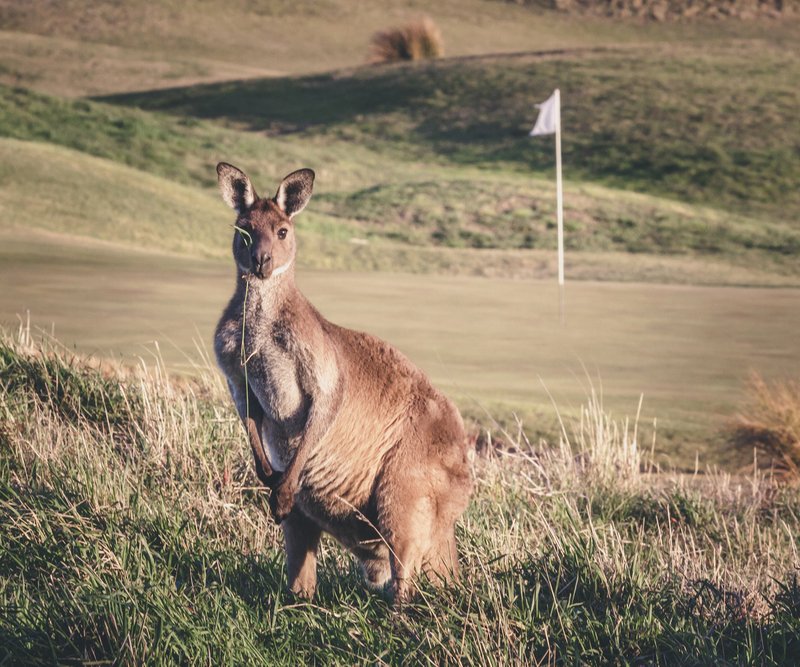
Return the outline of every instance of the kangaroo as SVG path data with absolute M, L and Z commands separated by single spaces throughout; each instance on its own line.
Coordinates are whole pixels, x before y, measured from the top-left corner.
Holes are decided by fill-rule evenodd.
M 397 604 L 411 597 L 414 577 L 421 572 L 442 583 L 458 573 L 454 526 L 467 505 L 473 485 L 464 426 L 457 408 L 400 352 L 376 337 L 335 325 L 324 318 L 295 286 L 295 216 L 305 208 L 311 196 L 315 175 L 309 168 L 286 175 L 273 198 L 259 198 L 246 174 L 228 163 L 219 163 L 217 170 L 223 200 L 238 213 L 232 247 L 237 272 L 235 291 L 216 328 L 215 353 L 251 445 L 258 479 L 271 490 L 270 511 L 283 532 L 290 592 L 310 598 L 316 589 L 316 553 L 322 532 L 330 534 L 359 559 L 367 584 L 375 589 L 388 586 Z

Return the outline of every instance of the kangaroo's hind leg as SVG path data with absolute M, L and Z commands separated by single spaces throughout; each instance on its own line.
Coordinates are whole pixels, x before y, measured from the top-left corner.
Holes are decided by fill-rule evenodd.
M 425 556 L 430 547 L 428 538 L 424 533 L 429 506 L 425 499 L 418 499 L 411 511 L 412 516 L 416 514 L 417 520 L 412 519 L 398 523 L 392 531 L 390 560 L 392 577 L 392 588 L 395 604 L 401 604 L 409 600 L 413 596 L 417 577 L 422 567 Z
M 378 510 L 379 528 L 387 544 L 392 578 L 392 588 L 395 604 L 401 604 L 412 597 L 416 578 L 421 569 L 426 555 L 430 550 L 436 510 L 427 472 L 418 465 L 393 465 L 386 470 L 379 486 Z
M 392 572 L 389 554 L 389 550 L 384 543 L 372 545 L 368 548 L 364 547 L 357 547 L 352 550 L 358 559 L 363 573 L 365 582 L 368 587 L 375 590 L 382 590 L 385 586 L 392 578 Z
M 472 479 L 468 469 L 451 468 L 443 471 L 442 478 L 448 482 L 440 487 L 436 500 L 436 515 L 432 529 L 432 545 L 423 562 L 423 570 L 435 584 L 447 582 L 457 576 L 459 567 L 455 535 L 455 524 L 466 508 L 472 489 Z
M 466 507 L 471 489 L 471 481 L 468 474 L 457 474 L 441 465 L 429 462 L 428 467 L 409 463 L 388 468 L 380 487 L 379 512 L 380 528 L 389 545 L 395 601 L 401 604 L 413 595 L 414 580 L 421 571 L 430 576 L 432 584 L 441 584 L 451 580 L 459 572 L 454 529 L 456 521 Z
M 411 510 L 399 528 L 394 530 L 392 543 L 393 547 L 392 560 L 393 582 L 396 599 L 400 604 L 413 595 L 414 580 L 421 573 L 434 585 L 439 586 L 452 581 L 458 574 L 459 567 L 455 536 L 455 521 L 457 517 L 450 509 L 448 499 L 429 495 L 423 495 L 411 501 L 408 506 Z

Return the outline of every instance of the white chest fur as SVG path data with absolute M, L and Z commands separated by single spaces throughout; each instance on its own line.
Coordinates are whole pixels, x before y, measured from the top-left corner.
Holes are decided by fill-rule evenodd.
M 291 454 L 305 426 L 311 399 L 301 387 L 299 361 L 289 349 L 274 340 L 271 322 L 262 320 L 256 322 L 245 332 L 245 350 L 257 350 L 247 356 L 247 369 L 248 383 L 264 412 L 262 427 L 262 441 L 266 447 L 271 467 L 283 472 L 291 458 Z
M 261 434 L 263 442 L 267 450 L 268 459 L 273 470 L 280 472 L 285 472 L 289 459 L 288 442 L 275 423 L 269 420 L 264 420 Z

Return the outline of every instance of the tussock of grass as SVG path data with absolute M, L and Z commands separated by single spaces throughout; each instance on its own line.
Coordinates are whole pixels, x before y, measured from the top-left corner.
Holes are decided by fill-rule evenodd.
M 377 32 L 372 36 L 370 46 L 370 61 L 377 63 L 388 63 L 441 58 L 444 54 L 444 44 L 441 31 L 430 17 L 423 17 L 401 27 L 393 28 Z
M 766 454 L 773 465 L 790 478 L 796 481 L 800 478 L 800 383 L 789 381 L 767 383 L 759 374 L 752 374 L 750 382 L 748 400 L 741 413 L 729 427 L 731 440 L 737 447 L 750 450 L 755 448 Z
M 461 582 L 439 592 L 422 585 L 418 599 L 398 615 L 381 598 L 365 590 L 349 557 L 328 541 L 322 544 L 319 591 L 312 604 L 285 597 L 280 534 L 266 515 L 263 492 L 255 486 L 245 441 L 216 375 L 205 375 L 192 385 L 177 386 L 160 372 L 130 376 L 119 387 L 140 398 L 127 408 L 141 434 L 134 451 L 122 449 L 86 415 L 61 412 L 54 395 L 20 382 L 0 384 L 3 434 L 0 444 L 0 660 L 13 664 L 108 660 L 131 665 L 161 661 L 211 664 L 422 661 L 487 664 L 648 662 L 653 664 L 710 663 L 787 664 L 798 651 L 800 593 L 794 537 L 800 524 L 800 498 L 790 489 L 775 491 L 761 475 L 743 481 L 715 474 L 702 483 L 653 473 L 636 440 L 635 428 L 609 418 L 597 400 L 590 401 L 581 420 L 565 424 L 559 445 L 531 444 L 506 434 L 517 453 L 494 447 L 476 461 L 477 493 L 458 530 L 463 574 Z M 77 374 L 69 392 L 87 397 L 104 386 L 105 378 L 56 351 L 26 348 L 6 337 L 2 347 L 6 368 L 38 368 L 45 357 L 53 375 Z
M 44 403 L 52 407 L 57 419 L 81 422 L 107 432 L 115 427 L 130 428 L 133 424 L 139 401 L 135 385 L 130 392 L 115 378 L 105 376 L 78 358 L 61 358 L 48 355 L 34 349 L 30 354 L 22 354 L 7 342 L 0 340 L 0 382 L 15 412 L 22 414 L 35 410 L 37 405 Z

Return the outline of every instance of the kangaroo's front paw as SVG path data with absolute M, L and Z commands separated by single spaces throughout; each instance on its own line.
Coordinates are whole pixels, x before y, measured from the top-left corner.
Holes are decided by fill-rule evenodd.
M 290 513 L 294 504 L 294 498 L 296 491 L 296 486 L 292 484 L 287 484 L 284 478 L 272 491 L 269 500 L 270 511 L 276 523 L 280 524 Z
M 283 473 L 279 471 L 273 471 L 269 476 L 265 476 L 262 480 L 263 484 L 272 491 L 279 485 L 283 478 Z

